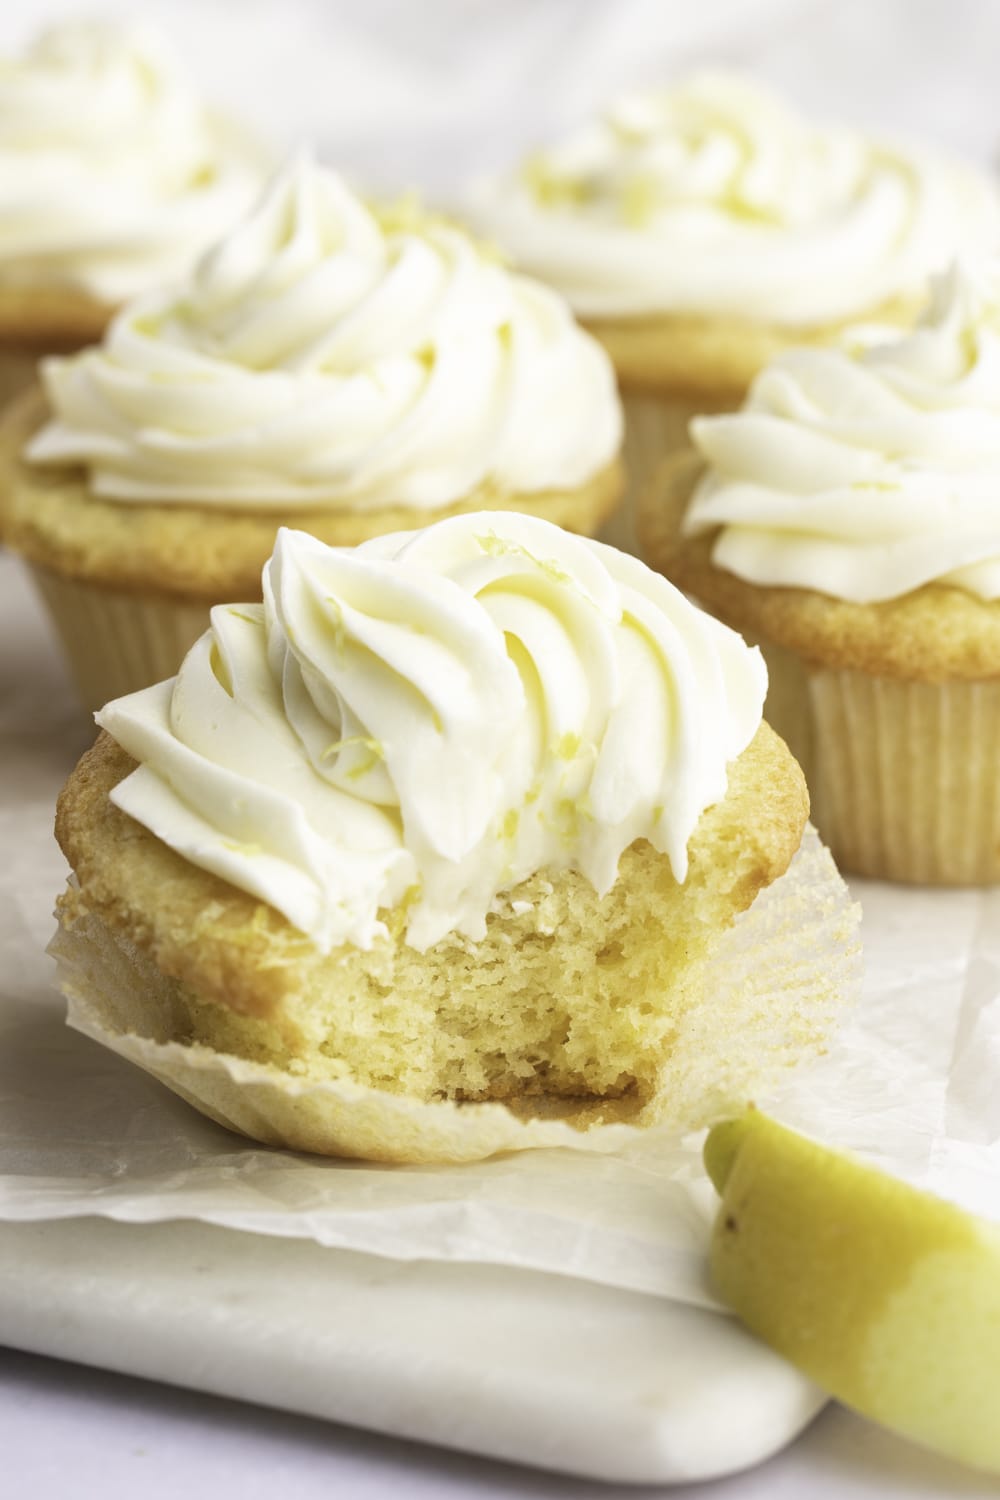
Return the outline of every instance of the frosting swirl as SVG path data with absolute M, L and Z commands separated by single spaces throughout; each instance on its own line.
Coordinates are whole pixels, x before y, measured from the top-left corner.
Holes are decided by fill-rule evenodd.
M 740 413 L 695 419 L 690 428 L 694 442 L 711 466 L 693 496 L 684 521 L 688 535 L 721 527 L 712 552 L 714 564 L 757 584 L 803 587 L 859 604 L 894 598 L 932 582 L 957 586 L 984 599 L 1000 599 L 1000 521 L 996 502 L 1000 484 L 1000 260 L 977 266 L 957 266 L 937 280 L 926 314 L 912 335 L 851 354 L 840 350 L 796 349 L 778 358 L 758 376 Z
M 393 506 L 435 508 L 462 499 L 486 481 L 516 493 L 576 487 L 611 462 L 620 444 L 621 418 L 610 362 L 554 292 L 504 269 L 455 226 L 411 215 L 375 217 L 333 173 L 302 159 L 278 175 L 251 216 L 202 261 L 185 286 L 136 301 L 116 318 L 100 348 L 45 363 L 45 384 L 55 418 L 28 447 L 31 460 L 86 464 L 94 493 L 118 499 L 264 508 L 336 504 L 356 510 Z
M 106 23 L 68 23 L 45 32 L 20 59 L 0 59 L 0 277 L 5 281 L 55 281 L 76 286 L 100 301 L 113 305 L 186 269 L 194 259 L 245 211 L 260 187 L 264 166 L 259 148 L 233 126 L 201 105 L 164 42 L 149 33 Z
M 525 268 L 559 288 L 582 316 L 613 318 L 672 313 L 750 318 L 788 327 L 811 327 L 856 317 L 900 296 L 921 295 L 930 274 L 943 268 L 959 248 L 986 249 L 1000 238 L 998 196 L 983 173 L 928 150 L 875 141 L 845 128 L 813 128 L 756 85 L 735 75 L 705 72 L 668 91 L 626 97 L 590 125 L 530 159 L 517 174 L 473 189 L 469 211 Z
M 177 678 L 108 704 L 96 718 L 142 764 L 112 793 L 116 804 L 185 857 L 274 906 L 325 951 L 344 942 L 367 948 L 385 930 L 380 912 L 404 904 L 407 942 L 422 950 L 453 930 L 480 939 L 494 898 L 538 870 L 575 868 L 602 893 L 614 883 L 621 852 L 643 838 L 668 856 L 677 879 L 686 877 L 688 841 L 703 810 L 725 794 L 728 763 L 748 744 L 759 724 L 766 680 L 760 655 L 635 559 L 528 515 L 482 512 L 447 518 L 423 530 L 383 537 L 353 549 L 332 549 L 303 533 L 283 529 L 264 574 L 263 606 L 216 606 L 210 629 L 188 654 Z

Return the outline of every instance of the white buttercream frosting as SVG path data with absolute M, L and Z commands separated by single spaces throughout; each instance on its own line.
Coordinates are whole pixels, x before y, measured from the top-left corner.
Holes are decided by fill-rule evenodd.
M 802 587 L 860 604 L 894 598 L 932 582 L 960 587 L 984 599 L 1000 599 L 1000 261 L 956 267 L 939 279 L 925 316 L 913 334 L 857 352 L 798 348 L 778 358 L 758 376 L 740 413 L 694 420 L 691 437 L 709 465 L 684 518 L 688 535 L 721 527 L 712 552 L 714 564 L 756 584 Z
M 116 804 L 189 860 L 274 906 L 325 951 L 344 942 L 367 948 L 382 931 L 384 910 L 404 904 L 407 942 L 422 950 L 451 931 L 479 939 L 495 897 L 539 870 L 577 869 L 603 894 L 614 882 L 622 850 L 642 838 L 667 855 L 677 879 L 686 878 L 688 842 L 704 809 L 725 795 L 728 763 L 748 745 L 760 722 L 766 679 L 760 655 L 637 560 L 525 514 L 481 512 L 447 518 L 423 530 L 383 537 L 354 549 L 331 549 L 306 534 L 283 529 L 265 573 L 263 606 L 216 606 L 211 625 L 173 679 L 107 705 L 97 719 L 141 764 L 112 794 Z
M 264 166 L 260 148 L 232 124 L 204 107 L 165 44 L 153 33 L 106 23 L 72 22 L 47 30 L 21 58 L 0 58 L 0 280 L 70 284 L 111 305 L 182 272 L 247 209 L 260 188 Z
M 333 172 L 300 158 L 278 175 L 251 216 L 204 259 L 184 286 L 136 301 L 116 318 L 99 348 L 45 363 L 45 386 L 54 416 L 27 450 L 33 461 L 85 464 L 94 493 L 131 502 L 193 502 L 246 509 L 337 505 L 358 510 L 386 507 L 433 508 L 459 501 L 487 482 L 510 494 L 577 487 L 614 459 L 621 440 L 621 414 L 610 363 L 598 343 L 580 329 L 559 295 L 506 269 L 462 231 L 439 219 L 406 213 L 376 218 Z
M 728 315 L 786 326 L 810 327 L 857 317 L 898 296 L 920 296 L 930 274 L 943 268 L 958 250 L 989 249 L 1000 237 L 997 193 L 985 174 L 927 149 L 876 140 L 842 127 L 816 127 L 799 118 L 763 89 L 736 75 L 705 72 L 670 90 L 624 98 L 596 121 L 530 159 L 520 171 L 472 190 L 469 214 L 525 267 L 563 291 L 577 312 L 589 317 L 626 317 L 658 314 Z

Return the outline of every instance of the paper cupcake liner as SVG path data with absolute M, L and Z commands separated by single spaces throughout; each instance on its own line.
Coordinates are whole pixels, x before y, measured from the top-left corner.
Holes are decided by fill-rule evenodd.
M 32 564 L 29 569 L 49 610 L 64 649 L 83 705 L 91 711 L 113 699 L 174 675 L 189 648 L 209 625 L 209 605 L 146 595 L 116 592 L 101 586 L 63 577 Z
M 703 400 L 699 402 L 666 396 L 661 397 L 622 392 L 625 421 L 623 453 L 627 472 L 626 490 L 620 506 L 600 534 L 602 540 L 634 555 L 641 556 L 638 516 L 641 497 L 648 487 L 657 469 L 670 454 L 689 446 L 688 425 L 692 417 L 707 410 L 719 410 L 717 405 Z
M 216 1122 L 264 1143 L 336 1156 L 416 1163 L 473 1161 L 506 1151 L 555 1147 L 608 1153 L 639 1138 L 637 1123 L 600 1123 L 577 1129 L 564 1118 L 580 1105 L 559 1100 L 540 1117 L 520 1117 L 503 1104 L 426 1101 L 375 1089 L 348 1079 L 318 1081 L 291 1076 L 274 1067 L 175 1040 L 175 987 L 146 956 L 117 938 L 101 919 L 91 915 L 59 929 L 49 948 L 58 964 L 58 982 L 69 1003 L 69 1024 L 144 1069 Z M 707 965 L 704 1003 L 682 1022 L 655 1108 L 636 1119 L 678 1136 L 741 1106 L 783 1076 L 790 1065 L 823 1051 L 845 1005 L 854 999 L 860 986 L 859 916 L 828 852 L 810 829 L 788 872 L 765 891 L 719 941 Z
M 811 669 L 786 650 L 762 643 L 772 682 L 764 714 L 801 763 L 809 786 L 813 819 L 841 868 L 864 876 L 910 883 L 953 886 L 1000 882 L 1000 681 L 958 682 L 938 684 L 877 677 L 856 671 Z

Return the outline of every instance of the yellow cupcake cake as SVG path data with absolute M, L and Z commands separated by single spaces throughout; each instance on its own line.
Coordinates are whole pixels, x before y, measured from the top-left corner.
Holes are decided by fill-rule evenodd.
M 834 342 L 857 322 L 909 323 L 919 309 L 930 274 L 944 268 L 958 250 L 987 249 L 1000 240 L 1000 214 L 995 186 L 973 167 L 924 149 L 806 122 L 757 85 L 736 75 L 705 72 L 665 90 L 622 99 L 595 121 L 530 158 L 516 173 L 473 191 L 469 215 L 527 270 L 559 289 L 612 356 L 625 401 L 630 503 L 617 516 L 613 540 L 635 550 L 634 506 L 643 485 L 666 453 L 686 444 L 686 422 L 697 412 L 733 409 L 762 365 L 790 344 Z
M 261 148 L 235 125 L 204 107 L 166 45 L 152 33 L 109 23 L 68 22 L 46 31 L 20 56 L 0 61 L 0 403 L 32 380 L 39 355 L 80 347 L 99 338 L 115 308 L 132 296 L 179 274 L 247 209 L 262 184 L 265 166 Z
M 260 597 L 260 574 L 281 524 L 307 529 L 331 544 L 351 544 L 441 515 L 489 507 L 526 510 L 585 533 L 599 526 L 620 497 L 621 414 L 610 362 L 554 292 L 505 270 L 462 231 L 440 220 L 407 214 L 377 217 L 330 171 L 300 159 L 281 172 L 250 216 L 179 287 L 135 301 L 117 316 L 100 347 L 44 365 L 44 388 L 14 404 L 0 433 L 10 544 L 32 563 L 90 706 L 170 674 L 205 627 L 212 603 Z
M 808 807 L 801 774 L 785 747 L 759 719 L 766 681 L 759 655 L 636 560 L 529 516 L 495 512 L 461 515 L 351 549 L 332 549 L 306 534 L 282 530 L 264 576 L 263 604 L 220 605 L 176 678 L 110 704 L 97 716 L 105 731 L 61 796 L 57 832 L 75 876 L 61 902 L 57 953 L 74 1023 L 148 1069 L 211 1116 L 266 1143 L 378 1160 L 465 1160 L 519 1147 L 558 1144 L 608 1149 L 623 1126 L 696 1123 L 746 1095 L 766 1073 L 821 1045 L 852 944 L 849 920 L 817 972 L 789 947 L 786 924 L 838 908 L 840 885 L 826 854 L 800 852 Z M 761 955 L 743 958 L 740 983 L 720 981 L 719 962 L 735 928 L 784 887 L 785 896 L 762 921 L 767 988 L 754 987 Z M 800 884 L 802 859 L 823 865 L 818 884 Z
M 1000 713 L 1000 267 L 995 263 L 954 269 L 942 279 L 916 332 L 863 353 L 800 349 L 777 358 L 756 380 L 741 412 L 692 422 L 695 453 L 669 461 L 644 498 L 642 524 L 648 555 L 664 573 L 764 648 L 771 679 L 767 718 L 786 739 L 807 773 L 817 825 L 844 869 L 895 880 L 947 884 L 1000 881 L 1000 799 L 996 760 Z

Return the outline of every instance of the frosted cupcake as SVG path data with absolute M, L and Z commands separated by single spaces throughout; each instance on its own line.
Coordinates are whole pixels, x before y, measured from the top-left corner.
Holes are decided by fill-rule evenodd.
M 807 803 L 801 775 L 784 745 L 759 721 L 766 680 L 759 656 L 636 560 L 529 516 L 499 512 L 463 515 L 351 549 L 332 549 L 305 534 L 282 530 L 264 578 L 263 604 L 220 606 L 176 678 L 109 705 L 97 716 L 106 732 L 76 770 L 61 797 L 57 831 L 75 876 L 61 900 L 56 953 L 74 1024 L 142 1065 L 214 1118 L 270 1144 L 385 1160 L 465 1160 L 519 1147 L 562 1144 L 608 1149 L 628 1126 L 699 1122 L 822 1042 L 854 966 L 853 920 L 828 854 L 804 838 Z
M 99 337 L 114 309 L 129 298 L 182 272 L 245 211 L 261 187 L 264 165 L 260 147 L 233 124 L 204 107 L 167 47 L 146 31 L 109 24 L 75 22 L 49 29 L 21 57 L 0 59 L 0 402 L 32 379 L 39 354 L 77 348 Z
M 409 213 L 377 219 L 331 172 L 302 159 L 278 176 L 250 216 L 177 287 L 135 301 L 116 317 L 100 347 L 44 365 L 44 391 L 14 404 L 0 436 L 7 457 L 8 541 L 32 562 L 87 700 L 92 705 L 172 673 L 218 601 L 259 598 L 261 572 L 281 523 L 309 530 L 332 544 L 350 544 L 443 514 L 489 506 L 527 510 L 586 533 L 600 525 L 620 496 L 621 415 L 610 361 L 555 293 L 500 266 L 458 228 Z
M 763 646 L 772 676 L 767 715 L 807 771 L 816 822 L 843 869 L 896 880 L 950 884 L 1000 881 L 1000 779 L 997 774 L 1000 695 L 1000 266 L 958 269 L 942 278 L 916 332 L 863 354 L 800 349 L 778 358 L 756 379 L 742 412 L 695 420 L 691 429 L 698 456 L 671 460 L 647 495 L 642 520 L 649 554 L 668 576 Z
M 531 158 L 513 175 L 480 188 L 471 199 L 471 216 L 528 270 L 559 289 L 613 357 L 625 401 L 631 501 L 619 515 L 615 540 L 634 549 L 634 501 L 658 461 L 686 440 L 686 422 L 695 412 L 735 408 L 759 368 L 785 347 L 803 342 L 830 343 L 856 322 L 910 323 L 926 294 L 928 274 L 943 269 L 958 251 L 991 248 L 1000 238 L 1000 217 L 994 185 L 971 167 L 926 149 L 876 140 L 844 128 L 810 125 L 753 83 L 736 76 L 708 72 L 668 90 L 623 99 L 590 125 Z

